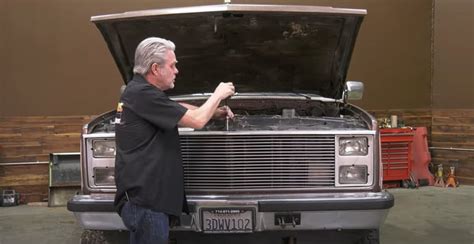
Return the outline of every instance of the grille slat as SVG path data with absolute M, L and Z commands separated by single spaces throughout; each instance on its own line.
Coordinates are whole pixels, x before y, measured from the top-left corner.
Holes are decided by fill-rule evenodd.
M 185 186 L 188 191 L 211 191 L 228 190 L 232 191 L 259 190 L 286 190 L 290 188 L 303 189 L 334 186 L 335 170 L 334 166 L 335 158 L 335 135 L 229 135 L 225 134 L 213 135 L 189 135 L 181 135 L 181 146 L 184 170 Z
M 184 172 L 190 172 L 192 173 L 197 171 L 198 172 L 205 170 L 215 170 L 218 172 L 223 172 L 221 171 L 229 168 L 228 166 L 216 165 L 216 167 L 197 167 L 190 169 L 185 169 Z M 334 167 L 314 167 L 303 165 L 297 165 L 291 170 L 303 170 L 304 172 L 308 172 L 308 170 L 318 170 L 318 172 L 320 172 L 324 170 L 333 171 Z M 261 171 L 266 172 L 270 168 L 266 167 L 260 167 L 244 166 L 240 166 L 238 167 L 232 167 L 233 171 L 234 172 L 238 172 L 239 170 L 246 171 Z M 289 167 L 285 167 L 281 166 L 283 167 L 272 167 L 271 169 L 274 171 L 280 170 L 287 171 Z
M 304 160 L 304 162 L 315 162 L 315 163 L 319 162 L 323 163 L 334 162 L 334 158 L 325 158 L 322 160 L 313 161 L 306 160 L 308 156 L 302 156 L 298 158 L 296 157 L 283 157 L 279 156 L 281 157 L 251 157 L 247 158 L 243 157 L 238 158 L 236 157 L 228 157 L 226 158 L 227 160 L 232 159 L 232 161 L 240 162 L 251 161 L 255 161 L 255 163 L 262 162 L 268 162 L 269 160 L 281 163 L 289 162 L 298 160 L 300 162 Z M 195 163 L 202 162 L 207 160 L 209 162 L 221 162 L 222 164 L 222 157 L 214 156 L 216 157 L 205 157 L 193 156 L 189 156 L 190 158 L 189 162 L 192 163 L 191 162 Z M 183 159 L 184 161 L 184 156 Z M 227 162 L 229 161 L 224 161 Z
M 277 155 L 288 156 L 288 155 L 285 154 L 290 154 L 289 156 L 298 157 L 304 156 L 305 155 L 316 156 L 333 157 L 333 155 L 331 154 L 325 153 L 310 153 L 307 151 L 298 151 L 300 150 L 286 151 L 280 150 L 276 152 L 274 151 L 259 151 L 257 152 L 253 151 L 249 151 L 243 150 L 239 152 L 235 150 L 229 149 L 225 152 L 221 152 L 217 151 L 213 152 L 200 150 L 198 148 L 193 150 L 199 150 L 199 154 L 197 155 L 222 155 L 230 157 L 232 156 L 235 157 L 243 156 L 244 157 L 248 155 L 272 155 L 279 156 Z M 188 152 L 186 152 L 181 155 L 185 156 L 188 156 Z M 189 156 L 194 156 L 197 154 L 195 153 Z M 274 148 L 277 149 L 279 148 Z M 319 149 L 314 149 L 317 150 Z
M 278 169 L 280 168 L 287 169 L 290 167 L 304 167 L 308 170 L 314 169 L 318 169 L 318 170 L 326 168 L 332 169 L 335 167 L 324 164 L 319 165 L 307 164 L 295 164 L 289 163 L 281 167 L 277 165 L 273 166 L 264 161 L 260 163 L 250 161 L 251 165 L 245 165 L 244 163 L 240 164 L 234 164 L 233 169 L 245 168 L 250 169 L 260 168 L 261 169 L 270 169 L 268 168 Z M 223 168 L 227 168 L 231 167 L 225 164 L 221 165 L 226 162 L 219 161 L 214 163 L 212 162 L 208 162 L 200 164 L 188 164 L 184 165 L 185 171 L 190 170 L 194 171 L 196 170 L 208 168 L 216 169 Z
M 247 157 L 226 157 L 227 156 L 220 157 L 218 155 L 208 156 L 210 155 L 205 156 L 201 156 L 197 155 L 195 156 L 187 156 L 193 159 L 189 160 L 189 162 L 200 162 L 208 160 L 211 161 L 222 161 L 223 157 L 228 160 L 245 161 L 248 159 L 250 161 L 254 160 L 255 161 L 262 161 L 275 160 L 273 159 L 286 161 L 293 160 L 303 161 L 307 162 L 306 158 L 312 155 L 306 155 L 299 157 L 281 157 L 283 156 L 268 157 L 268 155 L 266 155 L 259 157 L 255 156 L 246 158 Z M 320 160 L 316 160 L 319 162 L 332 162 L 332 158 L 324 158 Z M 185 158 L 184 156 L 183 159 Z

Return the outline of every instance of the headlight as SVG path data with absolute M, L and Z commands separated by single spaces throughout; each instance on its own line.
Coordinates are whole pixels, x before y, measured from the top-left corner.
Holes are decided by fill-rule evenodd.
M 351 165 L 347 166 L 341 166 L 339 169 L 339 183 L 342 184 L 366 184 L 368 179 L 367 174 L 367 166 L 365 165 Z
M 93 141 L 93 149 L 92 147 L 93 153 L 93 157 L 99 157 L 97 158 L 108 157 L 115 157 L 116 152 L 115 145 L 115 141 L 111 140 L 97 140 Z
M 339 139 L 339 155 L 343 156 L 358 155 L 367 155 L 368 153 L 368 141 L 367 137 L 345 137 Z
M 114 167 L 100 167 L 102 168 L 96 167 L 98 168 L 94 168 L 94 175 L 95 183 L 96 185 L 105 186 L 114 186 L 115 184 Z

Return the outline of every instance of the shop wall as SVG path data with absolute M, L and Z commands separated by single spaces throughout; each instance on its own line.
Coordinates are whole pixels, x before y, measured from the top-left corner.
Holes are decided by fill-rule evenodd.
M 123 82 L 112 58 L 98 30 L 89 20 L 91 16 L 119 12 L 144 9 L 222 3 L 222 1 L 160 1 L 140 0 L 136 1 L 118 0 L 73 0 L 69 1 L 53 0 L 42 1 L 30 0 L 15 1 L 5 0 L 0 3 L 2 33 L 0 39 L 2 43 L 0 50 L 1 62 L 0 71 L 1 105 L 0 116 L 75 115 L 96 115 L 113 108 L 118 98 L 119 89 Z M 264 1 L 258 3 L 324 5 L 328 6 L 367 9 L 368 13 L 360 30 L 347 79 L 365 81 L 366 91 L 364 99 L 357 104 L 369 109 L 397 109 L 430 108 L 431 48 L 431 28 L 432 0 L 404 0 L 318 1 L 300 0 L 298 1 Z M 233 3 L 251 3 L 251 1 L 233 1 Z
M 474 184 L 474 65 L 474 0 L 435 0 L 433 56 L 432 107 L 432 149 L 432 162 L 436 165 L 441 164 L 448 168 L 448 166 L 455 166 L 456 174 L 462 183 Z

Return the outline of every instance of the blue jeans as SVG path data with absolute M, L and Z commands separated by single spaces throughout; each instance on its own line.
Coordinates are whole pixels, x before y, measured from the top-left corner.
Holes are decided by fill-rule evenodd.
M 127 201 L 122 209 L 121 216 L 125 226 L 129 229 L 130 233 L 130 244 L 167 244 L 169 235 L 169 218 L 167 214 L 160 212 L 156 212 L 136 205 L 128 201 Z

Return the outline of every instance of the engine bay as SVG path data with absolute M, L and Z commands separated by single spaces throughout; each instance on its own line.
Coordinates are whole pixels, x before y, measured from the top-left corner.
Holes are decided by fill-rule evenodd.
M 236 116 L 232 119 L 211 119 L 205 127 L 201 129 L 179 128 L 183 130 L 189 129 L 195 131 L 269 131 L 292 130 L 344 130 L 369 129 L 367 122 L 363 120 L 359 114 L 354 113 L 350 106 L 344 105 L 340 103 L 330 103 L 318 101 L 270 100 L 263 99 L 261 100 L 231 100 L 226 103 L 233 111 Z M 101 116 L 89 125 L 90 133 L 107 133 L 115 131 L 115 110 Z M 198 106 L 201 104 L 198 101 L 188 103 Z

